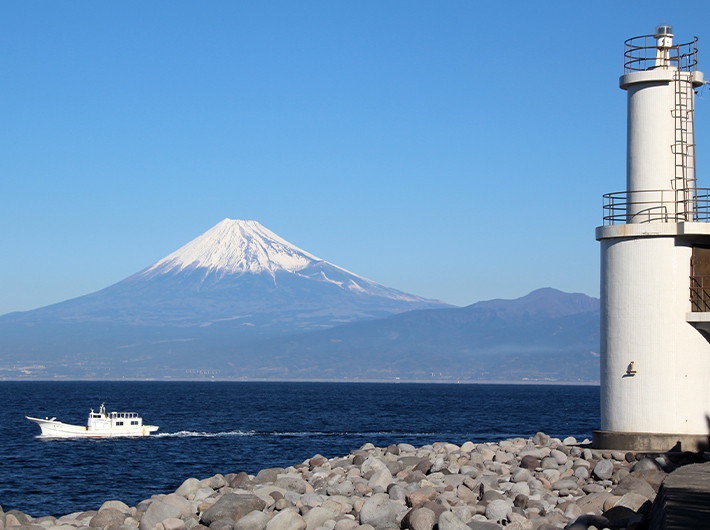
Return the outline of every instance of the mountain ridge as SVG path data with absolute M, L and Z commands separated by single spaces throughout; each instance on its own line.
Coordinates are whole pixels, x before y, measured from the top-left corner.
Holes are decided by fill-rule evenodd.
M 278 334 L 239 334 L 239 320 L 215 322 L 209 326 L 130 326 L 107 323 L 52 324 L 52 355 L 44 354 L 46 344 L 37 344 L 23 355 L 7 355 L 7 349 L 15 340 L 5 340 L 0 346 L 0 377 L 50 379 L 56 376 L 77 379 L 163 378 L 174 379 L 375 381 L 445 381 L 478 382 L 490 381 L 597 384 L 599 379 L 599 310 L 572 312 L 561 310 L 552 318 L 543 311 L 528 312 L 512 318 L 474 305 L 466 307 L 411 311 L 379 319 L 361 320 L 328 327 Z M 13 339 L 3 328 L 0 322 L 0 335 Z M 556 290 L 557 301 L 569 295 Z
M 100 291 L 31 311 L 0 316 L 0 378 L 33 379 L 125 379 L 326 380 L 461 380 L 470 382 L 492 380 L 592 383 L 599 380 L 599 300 L 577 293 L 568 294 L 551 288 L 539 289 L 517 299 L 481 301 L 462 308 L 398 291 L 347 271 L 288 243 L 256 222 L 225 220 L 153 265 Z
M 329 315 L 335 322 L 364 318 L 376 318 L 417 308 L 450 307 L 444 302 L 422 298 L 380 284 L 325 261 L 291 244 L 256 222 L 225 219 L 184 246 L 148 267 L 114 284 L 93 293 L 33 310 L 0 316 L 0 320 L 37 320 L 52 318 L 68 321 L 89 321 L 118 322 L 142 325 L 149 323 L 168 325 L 204 325 L 217 320 L 248 317 L 252 315 L 283 315 L 276 318 L 278 331 L 286 331 L 292 321 L 291 330 L 327 325 Z

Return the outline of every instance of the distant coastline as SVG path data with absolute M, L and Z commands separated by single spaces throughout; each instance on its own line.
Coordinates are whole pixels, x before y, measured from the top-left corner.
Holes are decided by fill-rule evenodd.
M 410 384 L 465 385 L 469 384 L 492 385 L 539 385 L 562 386 L 600 386 L 599 381 L 561 381 L 539 380 L 514 381 L 498 380 L 462 380 L 458 381 L 446 380 L 406 380 L 374 379 L 340 380 L 316 379 L 220 379 L 180 379 L 168 377 L 162 379 L 154 378 L 139 379 L 135 378 L 92 378 L 74 379 L 59 376 L 52 378 L 10 377 L 0 376 L 0 381 L 27 382 L 103 382 L 127 382 L 138 383 L 143 382 L 206 383 L 314 383 L 355 384 Z

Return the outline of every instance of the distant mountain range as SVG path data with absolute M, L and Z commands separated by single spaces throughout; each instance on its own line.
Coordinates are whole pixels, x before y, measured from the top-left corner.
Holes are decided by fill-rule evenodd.
M 35 310 L 0 316 L 0 379 L 147 379 L 223 379 L 437 381 L 521 381 L 596 382 L 599 376 L 599 300 L 580 294 L 568 294 L 552 289 L 541 289 L 516 300 L 492 300 L 461 308 L 411 295 L 376 283 L 320 259 L 280 238 L 257 222 L 226 219 L 202 235 L 150 267 L 101 291 Z

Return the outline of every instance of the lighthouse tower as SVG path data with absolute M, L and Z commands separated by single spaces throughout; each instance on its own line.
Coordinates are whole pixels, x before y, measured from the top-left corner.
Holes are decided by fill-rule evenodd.
M 624 74 L 620 79 L 620 87 L 627 92 L 627 146 L 626 191 L 605 195 L 603 225 L 596 229 L 596 238 L 601 244 L 601 430 L 594 432 L 594 444 L 600 448 L 655 451 L 708 449 L 710 438 L 710 195 L 707 189 L 696 188 L 695 168 L 694 115 L 695 88 L 704 84 L 703 74 L 697 70 L 697 38 L 686 44 L 673 44 L 672 26 L 657 26 L 655 34 L 626 40 Z

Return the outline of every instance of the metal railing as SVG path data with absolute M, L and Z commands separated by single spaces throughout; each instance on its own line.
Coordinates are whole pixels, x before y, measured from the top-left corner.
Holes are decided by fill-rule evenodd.
M 615 192 L 604 195 L 603 216 L 603 225 L 657 222 L 685 222 L 689 221 L 704 222 L 710 222 L 710 189 L 702 188 L 692 188 L 681 190 L 648 190 Z
M 625 41 L 624 62 L 624 73 L 648 70 L 658 68 L 657 59 L 659 50 L 667 51 L 666 65 L 659 67 L 664 68 L 673 67 L 681 71 L 693 72 L 697 70 L 698 37 L 694 37 L 692 42 L 676 45 L 666 48 L 659 48 L 656 35 L 645 35 L 631 38 Z
M 690 297 L 692 312 L 710 312 L 710 276 L 690 276 Z

